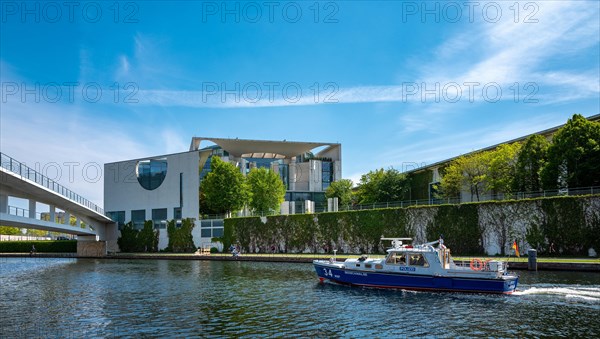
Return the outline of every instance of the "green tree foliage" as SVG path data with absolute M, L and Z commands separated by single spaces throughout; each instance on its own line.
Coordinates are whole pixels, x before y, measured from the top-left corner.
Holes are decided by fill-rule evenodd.
M 584 187 L 600 185 L 600 123 L 589 121 L 581 115 L 575 114 L 553 137 L 552 143 L 548 149 L 548 160 L 542 171 L 542 180 L 544 188 L 548 189 L 568 187 Z
M 286 189 L 281 179 L 278 174 L 265 168 L 253 168 L 248 174 L 246 180 L 250 195 L 249 207 L 255 212 L 263 214 L 272 214 L 273 211 L 277 211 L 280 205 L 284 200 Z
M 132 222 L 127 223 L 121 230 L 121 236 L 117 239 L 117 243 L 121 252 L 158 252 L 158 231 L 153 229 L 153 221 L 145 221 L 143 229 L 139 230 L 134 229 Z
M 406 196 L 403 200 L 426 200 L 430 198 L 430 184 L 433 179 L 433 170 L 425 170 L 418 172 L 413 172 L 408 175 L 410 182 L 411 189 L 410 190 L 410 194 Z
M 353 182 L 348 179 L 343 179 L 338 181 L 332 182 L 330 186 L 326 189 L 325 196 L 328 198 L 332 198 L 337 197 L 338 199 L 339 206 L 347 207 L 352 203 L 353 199 L 353 190 L 352 192 Z
M 0 226 L 0 234 L 5 235 L 22 235 L 22 234 L 19 228 L 6 226 Z
M 494 150 L 485 153 L 484 158 L 486 158 L 488 164 L 486 178 L 486 190 L 498 193 L 507 193 L 511 192 L 516 171 L 517 156 L 521 148 L 521 144 L 517 143 L 511 144 L 502 144 Z
M 410 188 L 409 181 L 406 175 L 393 168 L 387 169 L 389 170 L 380 169 L 373 171 L 361 176 L 360 182 L 358 188 L 357 195 L 357 199 L 360 204 L 365 204 L 379 202 L 400 201 L 406 194 Z
M 177 253 L 191 253 L 195 251 L 196 247 L 193 241 L 192 231 L 195 225 L 193 220 L 187 218 L 182 220 L 179 226 L 174 219 L 168 222 L 167 229 L 169 239 L 168 250 Z
M 521 147 L 517 142 L 513 144 L 504 144 L 491 151 L 474 153 L 469 155 L 462 156 L 454 160 L 446 167 L 440 184 L 440 188 L 443 196 L 447 198 L 454 198 L 459 196 L 463 187 L 468 187 L 471 194 L 471 202 L 475 199 L 479 202 L 481 196 L 487 192 L 502 193 L 507 193 L 511 192 L 516 169 L 516 163 L 517 155 Z
M 520 150 L 518 154 L 513 183 L 513 191 L 520 192 L 527 192 L 538 191 L 542 189 L 540 173 L 546 161 L 549 143 L 545 137 L 536 134 L 528 137 Z
M 460 195 L 462 187 L 469 187 L 471 194 L 471 202 L 476 197 L 478 202 L 481 195 L 486 192 L 486 187 L 485 182 L 488 172 L 488 156 L 482 152 L 469 155 L 462 156 L 454 160 L 446 167 L 445 172 L 440 184 L 440 188 L 444 196 L 448 198 L 454 198 Z
M 212 157 L 211 164 L 211 170 L 204 179 L 201 184 L 201 188 L 209 208 L 219 213 L 228 213 L 240 210 L 248 200 L 249 194 L 245 182 L 245 178 L 238 168 L 232 164 L 224 161 L 218 157 Z

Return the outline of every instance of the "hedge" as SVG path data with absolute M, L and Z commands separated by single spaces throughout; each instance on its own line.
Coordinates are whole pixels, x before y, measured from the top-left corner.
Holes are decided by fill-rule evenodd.
M 29 253 L 34 245 L 37 252 L 44 253 L 77 253 L 77 240 L 58 240 L 56 241 L 48 240 L 46 241 L 4 241 L 0 242 L 0 253 Z
M 274 247 L 277 252 L 290 253 L 308 252 L 313 253 L 331 252 L 335 248 L 341 253 L 383 253 L 388 244 L 381 243 L 380 237 L 412 237 L 417 242 L 431 241 L 443 236 L 446 244 L 458 255 L 478 255 L 487 254 L 485 244 L 500 246 L 502 253 L 509 251 L 513 241 L 517 240 L 522 252 L 529 248 L 536 248 L 541 254 L 548 253 L 553 243 L 558 254 L 571 255 L 587 255 L 590 247 L 600 253 L 600 195 L 582 197 L 560 197 L 518 200 L 514 201 L 496 201 L 461 204 L 335 212 L 329 213 L 236 218 L 225 219 L 224 235 L 221 239 L 226 249 L 232 244 L 239 244 L 245 252 L 270 252 Z

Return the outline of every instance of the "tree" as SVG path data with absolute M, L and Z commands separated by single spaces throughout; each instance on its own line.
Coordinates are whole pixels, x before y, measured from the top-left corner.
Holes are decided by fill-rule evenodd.
M 518 154 L 513 183 L 513 191 L 520 192 L 527 192 L 538 191 L 542 189 L 540 173 L 546 161 L 549 143 L 545 137 L 536 134 L 528 137 L 520 150 Z
M 338 181 L 332 182 L 330 186 L 326 189 L 325 196 L 328 198 L 333 198 L 337 197 L 340 206 L 346 207 L 352 203 L 353 195 L 352 186 L 353 188 L 353 182 L 348 179 L 343 179 Z
M 248 200 L 248 191 L 245 182 L 245 178 L 238 168 L 232 164 L 224 161 L 218 157 L 212 157 L 211 164 L 211 170 L 206 176 L 201 184 L 201 189 L 204 195 L 209 208 L 220 213 L 230 213 L 241 209 Z
M 440 183 L 440 187 L 443 195 L 448 198 L 453 198 L 459 196 L 463 186 L 469 187 L 472 201 L 475 196 L 478 202 L 481 195 L 486 192 L 485 182 L 488 172 L 488 168 L 489 156 L 485 153 L 475 153 L 466 156 L 462 156 L 452 161 L 445 171 L 445 173 Z
M 6 226 L 0 226 L 0 234 L 5 235 L 22 235 L 22 234 L 19 228 Z
M 521 148 L 521 144 L 517 143 L 511 144 L 503 144 L 497 147 L 495 150 L 484 153 L 484 158 L 488 163 L 485 186 L 486 184 L 486 190 L 496 193 L 502 193 L 506 194 L 511 192 L 515 175 L 517 158 L 519 151 Z
M 360 182 L 358 187 L 357 198 L 359 203 L 364 204 L 379 202 L 400 201 L 410 189 L 409 180 L 406 175 L 393 168 L 387 169 L 389 170 L 380 169 L 370 172 L 361 176 Z
M 552 143 L 548 149 L 548 159 L 542 170 L 542 182 L 545 189 L 561 188 L 568 187 L 584 187 L 600 185 L 600 123 L 590 121 L 581 115 L 575 114 L 562 128 L 557 131 L 553 138 Z
M 278 174 L 265 168 L 254 168 L 249 173 L 246 179 L 250 195 L 249 207 L 254 211 L 263 214 L 268 214 L 278 210 L 280 205 L 284 200 L 286 189 L 281 179 Z

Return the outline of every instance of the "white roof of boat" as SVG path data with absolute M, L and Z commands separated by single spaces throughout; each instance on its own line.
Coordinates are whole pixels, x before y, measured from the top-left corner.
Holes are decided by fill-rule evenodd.
M 432 252 L 434 251 L 433 247 L 427 246 L 429 247 L 407 247 L 391 248 L 386 251 L 388 252 Z

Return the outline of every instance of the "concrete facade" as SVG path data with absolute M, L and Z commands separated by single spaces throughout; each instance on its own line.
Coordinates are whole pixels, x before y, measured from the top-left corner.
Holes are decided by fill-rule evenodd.
M 156 156 L 110 163 L 104 165 L 104 207 L 107 214 L 121 224 L 133 221 L 153 220 L 155 229 L 159 229 L 159 250 L 167 247 L 168 241 L 165 221 L 189 218 L 196 220 L 193 235 L 195 246 L 206 246 L 210 244 L 210 238 L 222 235 L 222 222 L 207 223 L 208 220 L 200 220 L 199 190 L 201 181 L 210 169 L 210 160 L 214 155 L 233 164 L 245 175 L 253 168 L 266 167 L 280 175 L 287 186 L 286 198 L 292 200 L 282 204 L 281 213 L 293 213 L 297 211 L 310 213 L 315 212 L 315 201 L 308 201 L 317 194 L 323 196 L 324 208 L 328 207 L 323 193 L 329 183 L 341 179 L 341 145 L 328 143 L 273 141 L 210 138 L 193 138 L 189 151 L 180 153 Z M 203 140 L 214 144 L 200 148 Z M 149 183 L 158 187 L 143 187 Z M 320 148 L 314 155 L 310 151 Z M 147 176 L 148 182 L 144 181 L 144 172 Z M 153 163 L 160 169 L 155 171 Z
M 132 211 L 144 210 L 145 220 L 152 220 L 153 210 L 160 209 L 166 209 L 166 220 L 186 218 L 198 219 L 199 203 L 198 194 L 199 180 L 198 172 L 199 160 L 199 151 L 187 152 L 105 164 L 104 169 L 106 174 L 104 184 L 104 206 L 107 213 L 125 212 L 125 222 L 132 221 Z M 145 188 L 138 182 L 137 175 L 138 163 L 148 159 L 165 159 L 167 163 L 166 177 L 156 189 L 150 190 Z M 181 217 L 176 218 L 175 213 L 177 208 L 181 208 Z

